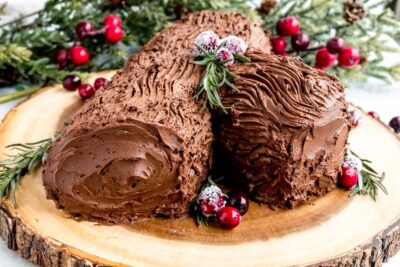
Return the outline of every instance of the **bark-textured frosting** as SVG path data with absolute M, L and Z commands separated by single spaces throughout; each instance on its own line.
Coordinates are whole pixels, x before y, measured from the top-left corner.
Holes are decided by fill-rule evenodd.
M 203 11 L 190 15 L 178 22 L 172 25 L 164 31 L 156 34 L 142 49 L 141 52 L 131 57 L 126 67 L 126 72 L 130 69 L 142 68 L 151 64 L 151 59 L 157 58 L 160 54 L 171 53 L 176 53 L 179 55 L 184 55 L 193 51 L 193 43 L 196 37 L 203 31 L 212 30 L 221 38 L 231 35 L 236 35 L 244 39 L 249 46 L 248 51 L 260 51 L 267 54 L 271 53 L 270 39 L 268 33 L 264 31 L 260 23 L 251 20 L 247 17 L 239 13 Z
M 82 215 L 84 218 L 113 223 L 131 223 L 137 220 L 157 216 L 179 217 L 186 213 L 202 182 L 206 178 L 211 162 L 211 145 L 213 140 L 210 112 L 201 109 L 202 103 L 195 102 L 192 96 L 200 81 L 203 69 L 193 64 L 193 58 L 189 57 L 195 37 L 205 29 L 213 30 L 222 35 L 235 34 L 244 37 L 248 44 L 269 53 L 268 37 L 258 25 L 236 13 L 218 13 L 206 11 L 194 14 L 160 33 L 141 51 L 131 59 L 125 69 L 114 76 L 109 87 L 97 92 L 94 98 L 86 102 L 79 114 L 74 117 L 71 124 L 67 126 L 60 139 L 49 149 L 43 176 L 43 182 L 47 193 L 47 197 L 54 200 L 58 208 L 62 208 L 70 213 Z
M 230 69 L 239 77 L 234 81 L 240 92 L 224 89 L 222 99 L 224 104 L 232 107 L 230 114 L 222 119 L 220 138 L 220 142 L 232 159 L 242 183 L 246 185 L 253 196 L 259 201 L 268 204 L 272 207 L 292 207 L 314 195 L 321 195 L 335 188 L 349 130 L 343 87 L 336 78 L 307 66 L 297 58 L 283 57 L 258 54 L 251 54 L 252 64 L 234 64 Z

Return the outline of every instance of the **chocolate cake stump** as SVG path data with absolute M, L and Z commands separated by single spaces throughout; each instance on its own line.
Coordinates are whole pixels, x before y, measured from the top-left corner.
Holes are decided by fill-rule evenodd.
M 348 120 L 347 107 L 344 97 L 344 88 L 337 79 L 330 75 L 305 65 L 299 58 L 283 57 L 255 53 L 250 55 L 253 63 L 245 64 L 235 64 L 229 69 L 236 75 L 235 84 L 240 91 L 226 89 L 221 92 L 222 103 L 231 108 L 228 116 L 222 116 L 219 142 L 232 160 L 230 167 L 240 183 L 245 186 L 257 201 L 268 204 L 271 208 L 291 208 L 315 195 L 322 195 L 335 188 L 350 128 Z

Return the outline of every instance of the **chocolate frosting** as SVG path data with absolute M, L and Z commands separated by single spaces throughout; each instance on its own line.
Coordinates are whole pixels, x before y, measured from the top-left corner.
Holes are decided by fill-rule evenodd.
M 221 91 L 223 104 L 231 107 L 229 116 L 222 116 L 219 142 L 232 160 L 230 167 L 240 182 L 246 186 L 254 198 L 273 207 L 292 207 L 306 200 L 312 195 L 321 195 L 335 188 L 350 127 L 348 121 L 347 108 L 344 96 L 344 89 L 337 79 L 326 73 L 307 66 L 299 58 L 283 57 L 254 53 L 249 55 L 253 62 L 248 64 L 234 64 L 230 69 L 237 77 L 234 82 L 240 91 L 225 89 Z
M 265 53 L 270 53 L 269 39 L 259 25 L 237 13 L 219 13 L 206 11 L 193 14 L 158 34 L 137 54 L 133 56 L 125 68 L 114 76 L 109 86 L 97 92 L 93 98 L 87 101 L 60 137 L 49 150 L 43 174 L 43 181 L 48 198 L 53 199 L 58 207 L 74 215 L 80 215 L 87 219 L 111 223 L 130 223 L 143 219 L 156 216 L 179 217 L 187 213 L 190 204 L 197 193 L 211 166 L 211 147 L 213 140 L 210 112 L 201 109 L 203 103 L 194 101 L 193 96 L 203 73 L 203 68 L 193 64 L 192 50 L 194 38 L 205 29 L 215 31 L 223 37 L 229 34 L 235 34 L 243 37 L 250 46 Z

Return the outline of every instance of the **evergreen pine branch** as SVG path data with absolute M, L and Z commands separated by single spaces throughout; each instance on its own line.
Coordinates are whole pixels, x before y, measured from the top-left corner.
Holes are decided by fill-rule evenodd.
M 347 44 L 351 45 L 358 48 L 363 56 L 367 59 L 365 65 L 352 69 L 345 69 L 337 67 L 327 70 L 337 76 L 346 83 L 350 84 L 355 81 L 366 81 L 368 77 L 374 77 L 383 80 L 387 82 L 391 82 L 399 79 L 399 65 L 388 66 L 384 66 L 382 61 L 375 61 L 376 58 L 382 57 L 383 53 L 398 53 L 398 49 L 388 45 L 388 39 L 392 39 L 400 45 L 400 23 L 395 18 L 392 10 L 386 7 L 390 1 L 386 0 L 375 2 L 358 0 L 359 3 L 363 2 L 366 9 L 366 16 L 360 21 L 352 23 L 347 22 L 343 17 L 343 10 L 342 6 L 343 0 L 339 1 L 325 0 L 280 0 L 270 14 L 263 16 L 264 25 L 274 34 L 276 34 L 275 27 L 276 23 L 279 19 L 290 15 L 295 16 L 301 23 L 301 30 L 309 34 L 312 39 L 312 46 L 315 47 L 323 45 L 332 37 L 337 36 L 344 38 Z M 313 66 L 315 63 L 315 57 L 307 51 L 297 53 L 308 64 Z

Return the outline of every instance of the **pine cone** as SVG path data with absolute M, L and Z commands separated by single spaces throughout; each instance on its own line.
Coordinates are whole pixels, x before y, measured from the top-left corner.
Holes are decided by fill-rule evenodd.
M 269 13 L 276 5 L 276 0 L 264 0 L 260 7 L 260 11 L 265 14 L 269 14 Z
M 357 3 L 357 0 L 348 0 L 343 2 L 343 17 L 347 22 L 352 23 L 362 20 L 365 16 L 366 12 L 364 7 L 362 3 Z

